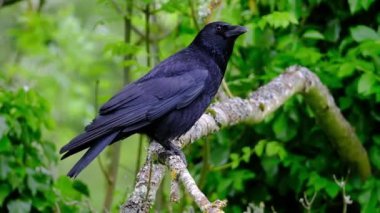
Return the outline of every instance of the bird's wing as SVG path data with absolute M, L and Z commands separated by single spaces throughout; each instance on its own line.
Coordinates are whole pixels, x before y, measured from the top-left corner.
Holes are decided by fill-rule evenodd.
M 141 91 L 139 87 L 135 82 L 124 87 L 120 92 L 115 95 L 99 109 L 99 114 L 102 115 L 108 114 L 116 110 L 121 106 L 128 107 L 128 102 L 131 107 L 131 104 L 138 104 L 136 99 L 141 96 Z
M 195 70 L 185 74 L 169 77 L 154 78 L 146 80 L 142 82 L 134 83 L 126 87 L 102 107 L 100 114 L 95 120 L 86 127 L 85 132 L 75 138 L 61 149 L 61 153 L 80 147 L 82 149 L 89 147 L 91 142 L 96 139 L 112 132 L 122 130 L 125 132 L 133 132 L 149 124 L 172 110 L 179 109 L 187 106 L 200 95 L 204 88 L 206 79 L 208 75 L 207 70 Z
M 179 109 L 187 106 L 203 91 L 208 74 L 207 70 L 195 70 L 185 74 L 169 77 L 154 78 L 141 82 L 132 84 L 126 87 L 109 101 L 103 105 L 100 111 L 100 116 L 92 123 L 86 127 L 86 130 L 90 130 L 111 125 L 110 127 L 117 127 L 121 126 L 125 127 L 144 121 L 150 122 L 158 118 L 164 114 L 174 109 Z

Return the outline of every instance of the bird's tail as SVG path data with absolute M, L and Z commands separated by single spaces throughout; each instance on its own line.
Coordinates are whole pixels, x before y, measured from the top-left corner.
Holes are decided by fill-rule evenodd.
M 67 175 L 70 177 L 74 178 L 87 166 L 88 166 L 91 161 L 108 145 L 112 143 L 118 134 L 118 131 L 113 133 L 99 139 L 93 143 L 94 145 L 89 146 L 89 148 L 87 151 L 68 173 Z

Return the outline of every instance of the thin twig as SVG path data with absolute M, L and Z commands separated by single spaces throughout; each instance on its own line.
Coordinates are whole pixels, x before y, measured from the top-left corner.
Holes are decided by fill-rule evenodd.
M 37 11 L 39 14 L 42 10 L 46 2 L 46 0 L 39 0 L 38 9 L 37 7 Z
M 99 108 L 99 102 L 98 104 L 99 95 L 99 91 L 100 81 L 98 80 L 95 81 L 94 92 L 94 113 L 96 117 L 97 113 L 97 112 Z M 110 184 L 111 181 L 109 176 L 103 163 L 101 157 L 98 157 L 97 160 L 99 167 L 101 171 L 107 182 L 107 184 Z
M 188 2 L 191 12 L 191 16 L 196 30 L 199 31 L 200 29 L 200 27 L 198 23 L 197 16 L 193 3 L 193 1 L 192 0 L 188 0 Z
M 135 178 L 134 182 L 136 182 L 136 178 L 140 168 L 141 162 L 142 151 L 143 143 L 144 136 L 141 134 L 139 135 L 138 148 L 137 157 L 135 169 Z
M 129 17 L 129 15 L 123 11 L 123 10 L 118 3 L 114 0 L 110 0 L 111 3 L 113 7 L 119 14 L 120 15 L 125 19 L 128 19 Z
M 147 55 L 146 60 L 146 64 L 149 68 L 151 66 L 150 49 L 150 39 L 149 41 L 150 35 L 150 4 L 147 4 L 144 11 L 145 17 L 145 46 Z
M 100 81 L 98 79 L 95 81 L 94 94 L 94 105 L 95 117 L 97 114 L 97 112 L 99 108 L 98 98 L 99 96 L 99 89 Z
M 303 199 L 302 197 L 299 201 L 304 208 L 305 208 L 308 213 L 310 213 L 312 208 L 312 204 L 313 204 L 317 195 L 317 191 L 316 193 L 315 191 L 310 201 L 309 200 L 306 193 L 304 193 Z
M 202 168 L 200 173 L 200 177 L 198 183 L 199 187 L 202 188 L 203 188 L 204 185 L 206 180 L 207 173 L 209 172 L 210 168 L 209 160 L 210 150 L 210 145 L 208 140 L 208 136 L 207 138 L 206 136 L 203 145 L 203 152 L 202 156 L 203 162 Z
M 223 77 L 222 84 L 222 88 L 223 88 L 225 92 L 228 96 L 230 98 L 234 97 L 229 88 L 224 78 Z
M 347 179 L 341 178 L 341 180 L 338 180 L 334 173 L 333 178 L 334 180 L 337 185 L 341 188 L 342 192 L 342 196 L 343 206 L 342 213 L 346 213 L 347 211 L 347 206 L 351 204 L 352 204 L 352 200 L 351 200 L 349 195 L 346 194 L 346 190 L 345 188 L 347 181 Z M 348 173 L 347 176 L 349 173 L 348 171 Z

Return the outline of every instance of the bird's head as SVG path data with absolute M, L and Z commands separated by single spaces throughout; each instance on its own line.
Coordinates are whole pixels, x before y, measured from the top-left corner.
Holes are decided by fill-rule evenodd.
M 237 25 L 231 25 L 227 23 L 223 22 L 213 22 L 206 25 L 198 34 L 194 40 L 191 45 L 194 45 L 205 50 L 208 53 L 212 55 L 216 59 L 218 64 L 226 66 L 230 56 L 232 52 L 235 41 L 239 36 L 247 31 L 245 27 Z

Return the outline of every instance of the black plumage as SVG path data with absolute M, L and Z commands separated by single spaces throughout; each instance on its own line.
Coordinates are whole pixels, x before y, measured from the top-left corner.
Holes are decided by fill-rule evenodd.
M 138 80 L 126 86 L 101 107 L 99 114 L 86 128 L 84 132 L 73 139 L 66 145 L 61 148 L 60 153 L 64 153 L 62 159 L 85 149 L 88 150 L 69 172 L 68 176 L 73 177 L 77 176 L 106 146 L 136 133 L 142 133 L 157 141 L 170 152 L 177 154 L 184 158 L 182 153 L 169 141 L 187 132 L 204 112 L 215 95 L 220 85 L 236 39 L 240 35 L 247 30 L 242 26 L 233 26 L 223 22 L 213 22 L 204 27 L 189 46 L 161 62 L 147 74 Z

